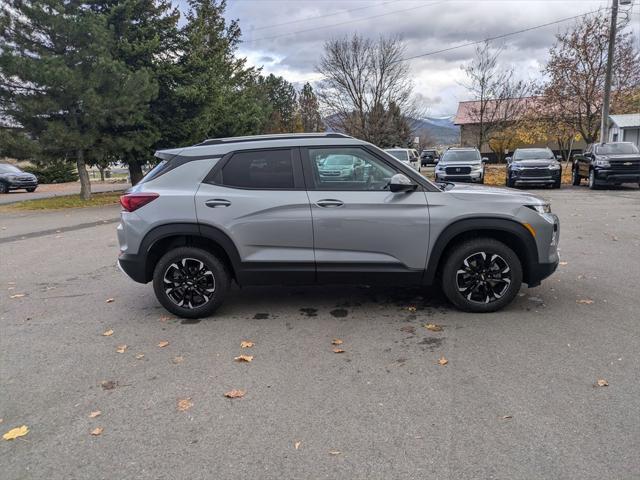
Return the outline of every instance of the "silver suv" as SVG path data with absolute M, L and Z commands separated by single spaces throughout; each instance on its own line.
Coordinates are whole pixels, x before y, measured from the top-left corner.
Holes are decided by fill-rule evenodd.
M 465 182 L 484 183 L 485 170 L 484 165 L 488 160 L 486 157 L 481 157 L 479 150 L 475 148 L 457 147 L 453 147 L 446 150 L 435 168 L 435 178 L 437 182 L 444 181 Z
M 123 209 L 118 229 L 120 266 L 135 282 L 152 282 L 157 298 L 167 310 L 182 317 L 195 318 L 211 314 L 223 302 L 233 280 L 240 285 L 349 283 L 353 284 L 428 285 L 439 283 L 452 304 L 465 311 L 490 312 L 505 306 L 516 296 L 523 282 L 535 287 L 555 270 L 558 262 L 559 221 L 545 201 L 526 192 L 449 184 L 437 186 L 406 165 L 372 144 L 339 134 L 331 133 L 263 136 L 213 139 L 190 147 L 156 152 L 161 162 L 121 198 Z M 334 164 L 334 159 L 356 166 L 349 175 L 327 175 L 325 166 Z

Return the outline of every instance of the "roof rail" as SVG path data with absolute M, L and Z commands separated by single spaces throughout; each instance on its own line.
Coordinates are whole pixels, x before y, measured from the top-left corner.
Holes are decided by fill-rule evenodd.
M 332 133 L 310 133 L 288 134 L 273 134 L 249 136 L 218 138 L 208 139 L 196 145 L 199 146 L 218 145 L 226 143 L 234 143 L 260 141 L 275 140 L 303 139 L 320 138 L 354 138 L 348 135 L 340 133 L 330 132 Z

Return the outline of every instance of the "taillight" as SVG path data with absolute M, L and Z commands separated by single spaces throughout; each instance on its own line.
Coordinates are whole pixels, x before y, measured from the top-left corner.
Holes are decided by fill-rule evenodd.
M 142 192 L 140 193 L 136 193 L 126 194 L 120 197 L 120 204 L 122 205 L 123 209 L 129 212 L 132 212 L 138 209 L 154 200 L 160 196 L 156 193 L 146 192 Z

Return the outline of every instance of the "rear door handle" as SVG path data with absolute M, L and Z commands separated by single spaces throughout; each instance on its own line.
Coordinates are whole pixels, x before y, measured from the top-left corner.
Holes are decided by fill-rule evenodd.
M 320 207 L 330 208 L 333 207 L 340 207 L 344 205 L 345 204 L 341 201 L 336 199 L 323 199 L 316 202 L 316 205 Z
M 231 205 L 231 202 L 225 199 L 210 199 L 205 202 L 205 206 L 212 208 L 223 207 L 227 207 Z

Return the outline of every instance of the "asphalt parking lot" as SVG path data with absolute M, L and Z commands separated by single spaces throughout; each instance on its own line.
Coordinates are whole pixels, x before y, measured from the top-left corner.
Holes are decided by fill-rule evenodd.
M 561 267 L 537 289 L 525 289 L 505 311 L 484 315 L 463 314 L 452 309 L 435 290 L 353 287 L 237 288 L 213 318 L 185 322 L 168 315 L 156 302 L 151 287 L 130 282 L 116 267 L 115 208 L 83 211 L 77 220 L 66 213 L 0 214 L 0 432 L 26 424 L 31 432 L 13 441 L 0 441 L 0 476 L 4 479 L 182 479 L 186 478 L 327 479 L 640 479 L 640 192 L 637 187 L 592 192 L 583 187 L 540 191 L 561 219 Z M 243 398 L 227 399 L 223 394 L 235 388 L 246 392 Z M 332 339 L 341 339 L 343 353 L 333 353 Z M 233 361 L 242 354 L 254 356 L 250 364 Z M 442 325 L 442 332 L 429 331 L 424 324 Z M 249 340 L 256 344 L 243 350 L 239 343 Z M 597 380 L 606 380 L 609 386 L 597 387 Z

